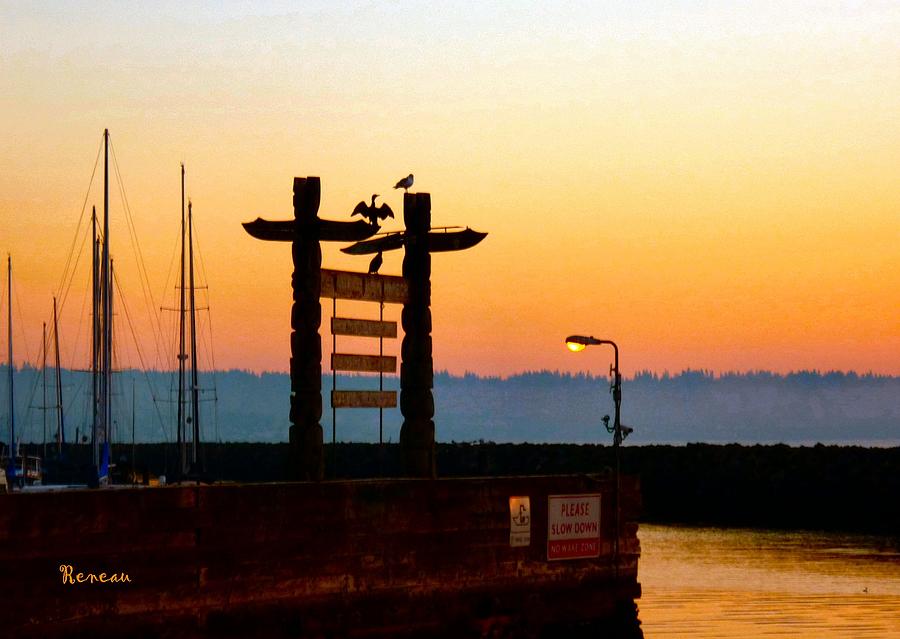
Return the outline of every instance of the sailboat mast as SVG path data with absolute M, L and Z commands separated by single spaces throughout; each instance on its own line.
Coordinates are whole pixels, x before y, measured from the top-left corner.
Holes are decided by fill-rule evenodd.
M 57 439 L 58 453 L 61 457 L 63 445 L 65 441 L 64 414 L 62 398 L 62 393 L 59 338 L 59 333 L 57 311 L 57 301 L 55 296 L 53 299 L 53 312 L 55 351 L 56 383 L 56 393 L 57 413 L 58 417 L 57 422 Z
M 185 361 L 186 357 L 185 350 L 185 213 L 184 205 L 185 193 L 184 185 L 185 181 L 185 173 L 184 164 L 181 164 L 181 201 L 182 205 L 181 218 L 181 250 L 180 277 L 179 334 L 179 351 L 178 355 L 179 365 L 178 394 L 178 435 L 180 462 L 180 474 L 184 474 L 186 470 L 186 434 L 184 427 L 184 401 Z
M 136 404 L 135 383 L 135 379 L 132 375 L 132 401 L 131 405 L 132 409 L 131 419 L 132 441 L 132 455 L 131 459 L 132 479 L 132 484 L 136 483 L 136 454 L 135 431 Z
M 42 384 L 43 400 L 42 405 L 43 427 L 43 458 L 46 459 L 47 453 L 46 449 L 47 445 L 47 382 L 46 378 L 47 374 L 47 327 L 46 322 L 42 322 Z
M 200 441 L 199 406 L 199 391 L 197 361 L 196 316 L 193 245 L 192 236 L 192 207 L 189 199 L 188 206 L 189 267 L 190 314 L 191 348 L 191 393 L 193 438 L 192 461 L 193 465 L 197 470 L 198 458 L 198 449 Z
M 110 257 L 109 265 L 108 300 L 109 308 L 107 329 L 105 331 L 108 342 L 108 346 L 106 368 L 106 374 L 108 378 L 107 385 L 107 426 L 104 432 L 104 439 L 105 445 L 110 445 L 112 441 L 114 421 L 112 417 L 112 397 L 113 393 L 112 384 L 112 378 L 114 347 L 113 332 L 114 318 L 113 309 L 114 287 L 114 260 Z
M 98 449 L 101 439 L 105 441 L 108 433 L 110 416 L 109 407 L 110 390 L 109 386 L 110 378 L 109 374 L 110 362 L 110 335 L 109 331 L 111 310 L 110 299 L 110 280 L 109 259 L 110 247 L 109 224 L 109 153 L 109 136 L 108 129 L 104 129 L 104 201 L 101 263 L 100 267 L 101 297 L 101 323 L 102 327 L 101 344 L 100 407 L 101 414 L 99 430 L 95 445 Z
M 15 478 L 15 426 L 14 393 L 13 354 L 12 313 L 11 266 L 11 255 L 8 255 L 8 378 L 9 396 L 10 432 L 10 443 L 8 457 L 8 473 L 11 480 Z
M 99 378 L 101 338 L 100 295 L 100 245 L 98 240 L 96 207 L 92 207 L 92 356 L 91 365 L 92 387 L 92 432 L 91 436 L 93 465 L 99 467 L 99 451 L 98 428 L 100 383 Z

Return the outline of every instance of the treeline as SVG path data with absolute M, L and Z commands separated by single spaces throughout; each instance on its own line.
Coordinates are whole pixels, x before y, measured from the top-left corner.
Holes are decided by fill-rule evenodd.
M 791 528 L 868 532 L 900 536 L 900 448 L 871 448 L 828 446 L 799 447 L 690 444 L 685 446 L 625 446 L 620 449 L 621 472 L 640 475 L 643 495 L 643 521 L 723 526 Z M 439 477 L 596 473 L 610 473 L 615 466 L 614 450 L 608 446 L 589 445 L 464 443 L 438 445 L 437 457 Z M 205 444 L 202 451 L 209 477 L 242 482 L 278 481 L 290 478 L 287 444 Z M 326 445 L 326 477 L 357 478 L 402 476 L 399 445 L 338 444 L 336 448 Z M 137 445 L 135 453 L 137 468 L 158 475 L 173 470 L 175 454 L 172 446 Z M 130 464 L 131 446 L 114 449 L 114 456 L 126 468 Z M 87 446 L 73 453 L 87 461 Z
M 705 371 L 687 371 L 674 375 L 643 372 L 623 382 L 622 420 L 635 429 L 628 444 L 682 444 L 693 441 L 721 443 L 857 444 L 875 446 L 900 445 L 900 377 L 838 373 L 801 372 L 783 375 L 767 372 L 715 375 Z M 437 373 L 434 380 L 435 416 L 438 441 L 488 441 L 518 443 L 605 443 L 610 440 L 599 418 L 614 411 L 606 377 L 543 371 L 499 378 Z M 201 428 L 204 441 L 286 442 L 290 386 L 287 374 L 253 374 L 242 370 L 201 374 Z M 113 441 L 131 442 L 133 414 L 136 442 L 175 441 L 175 382 L 172 373 L 127 371 L 114 377 Z M 17 430 L 23 441 L 42 442 L 45 416 L 51 442 L 56 431 L 56 410 L 41 411 L 42 381 L 38 371 L 26 368 L 17 372 Z M 88 375 L 63 370 L 66 442 L 89 433 L 90 409 Z M 335 430 L 338 442 L 377 442 L 379 435 L 377 409 L 338 410 Z M 384 441 L 398 442 L 402 416 L 397 408 L 384 411 Z M 337 387 L 341 389 L 378 388 L 378 378 L 338 376 Z M 333 378 L 323 375 L 324 410 L 321 422 L 330 441 L 333 424 L 328 398 Z M 385 377 L 386 390 L 400 390 L 397 377 Z M 0 412 L 0 432 L 6 432 L 7 410 Z M 132 382 L 136 400 L 132 408 Z

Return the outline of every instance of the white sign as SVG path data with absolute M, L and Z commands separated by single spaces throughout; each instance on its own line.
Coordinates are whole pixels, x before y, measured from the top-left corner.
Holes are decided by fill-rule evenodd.
M 591 558 L 599 557 L 600 551 L 600 494 L 579 494 L 575 495 L 548 495 L 548 543 L 547 552 L 548 560 L 557 560 Z
M 510 546 L 515 547 L 530 546 L 530 525 L 531 521 L 530 510 L 530 498 L 527 496 L 514 496 L 509 498 L 510 518 Z

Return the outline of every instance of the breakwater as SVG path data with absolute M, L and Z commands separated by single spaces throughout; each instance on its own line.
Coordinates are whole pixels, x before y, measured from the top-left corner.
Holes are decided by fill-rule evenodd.
M 683 446 L 626 446 L 621 449 L 622 471 L 642 477 L 643 509 L 641 520 L 650 523 L 676 523 L 744 527 L 763 527 L 853 531 L 900 535 L 900 448 L 871 448 L 836 446 L 791 447 L 782 445 L 755 446 L 691 444 Z M 532 444 L 438 444 L 437 459 L 439 477 L 461 477 L 587 473 L 603 472 L 614 466 L 613 450 L 608 445 Z M 203 445 L 207 467 L 213 476 L 231 481 L 279 481 L 287 477 L 288 446 L 284 444 L 231 443 Z M 400 451 L 396 445 L 338 444 L 335 451 L 326 445 L 326 476 L 346 478 L 390 477 L 401 475 Z M 162 444 L 146 444 L 135 447 L 136 466 L 156 474 L 164 473 L 174 457 L 173 449 Z M 116 447 L 113 457 L 131 460 L 131 446 Z M 71 453 L 76 460 L 80 451 Z
M 610 479 L 580 475 L 478 479 L 400 479 L 251 484 L 186 485 L 146 488 L 85 489 L 0 495 L 0 557 L 4 628 L 9 636 L 76 637 L 291 637 L 366 636 L 399 637 L 571 636 L 583 623 L 618 636 L 641 636 L 636 626 L 634 600 L 641 595 L 637 575 L 639 551 L 636 517 L 640 503 L 638 481 L 624 476 L 618 486 Z M 558 531 L 581 518 L 598 523 L 587 535 Z M 531 505 L 512 509 L 512 498 Z M 628 632 L 611 631 L 623 623 Z

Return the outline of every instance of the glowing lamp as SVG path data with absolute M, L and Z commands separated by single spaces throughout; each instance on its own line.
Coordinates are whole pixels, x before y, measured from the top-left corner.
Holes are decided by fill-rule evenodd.
M 602 341 L 594 338 L 595 337 L 590 337 L 578 335 L 572 335 L 567 337 L 565 341 L 568 349 L 573 352 L 580 352 L 590 345 L 597 345 L 603 343 Z

